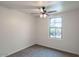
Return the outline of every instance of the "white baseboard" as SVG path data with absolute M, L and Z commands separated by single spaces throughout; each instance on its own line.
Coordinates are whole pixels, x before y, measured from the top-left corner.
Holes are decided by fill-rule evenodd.
M 53 48 L 42 44 L 32 44 L 28 46 L 17 50 L 18 51 L 15 51 L 7 55 L 8 56 L 17 52 L 29 47 L 33 45 L 38 45 L 47 47 L 52 49 L 56 49 L 62 51 L 71 53 L 79 56 L 79 54 L 74 53 L 67 51 L 62 50 L 57 48 Z
M 17 52 L 29 47 L 31 47 L 31 46 L 36 44 L 31 44 L 31 45 L 24 47 L 12 52 L 12 53 L 7 54 L 9 55 L 3 56 L 1 57 L 6 57 Z
M 44 46 L 49 48 L 58 50 L 64 52 L 70 53 L 76 55 L 78 55 L 79 57 L 79 54 L 68 51 L 62 50 L 57 48 L 53 48 L 43 44 L 35 44 L 37 45 Z

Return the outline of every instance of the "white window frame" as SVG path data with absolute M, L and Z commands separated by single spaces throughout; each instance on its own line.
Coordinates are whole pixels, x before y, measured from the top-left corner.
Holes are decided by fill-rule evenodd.
M 61 17 L 52 17 L 50 18 L 48 18 L 48 37 L 51 39 L 56 39 L 61 40 L 63 37 L 63 18 Z M 62 19 L 62 23 L 61 32 L 61 38 L 51 37 L 50 36 L 49 27 L 49 23 L 52 18 L 60 18 Z

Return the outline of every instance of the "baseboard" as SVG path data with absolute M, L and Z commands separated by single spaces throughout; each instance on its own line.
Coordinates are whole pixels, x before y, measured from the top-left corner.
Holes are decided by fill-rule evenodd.
M 39 45 L 44 47 L 56 50 L 62 52 L 71 54 L 75 55 L 79 57 L 79 55 L 75 53 L 73 53 L 66 51 L 55 48 L 50 47 L 43 45 L 39 44 L 35 44 L 35 45 Z
M 36 44 L 32 44 L 28 46 L 17 50 L 11 53 L 4 57 L 8 57 L 9 56 L 22 50 L 30 47 Z
M 56 48 L 52 48 L 44 45 L 38 44 L 33 44 L 27 47 L 25 47 L 14 52 L 6 56 L 7 58 L 9 56 L 22 50 L 30 47 L 34 45 L 38 45 L 48 48 L 56 50 L 62 52 L 72 54 L 79 57 L 79 55 L 77 54 L 66 51 L 61 50 Z

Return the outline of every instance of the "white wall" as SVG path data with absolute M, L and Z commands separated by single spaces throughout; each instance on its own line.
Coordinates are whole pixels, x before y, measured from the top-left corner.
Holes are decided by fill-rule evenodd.
M 79 8 L 78 10 L 74 10 L 66 12 L 60 14 L 52 15 L 55 16 L 61 16 L 63 19 L 63 36 L 62 40 L 53 39 L 52 37 L 52 39 L 48 37 L 48 19 L 42 19 L 38 18 L 37 23 L 37 40 L 38 38 L 37 44 L 49 47 L 58 49 L 69 52 L 77 54 L 79 54 Z
M 73 53 L 79 54 L 79 45 L 78 47 L 79 43 L 79 22 L 78 24 L 79 20 L 79 10 L 76 10 L 63 13 L 55 15 L 53 16 L 62 16 L 63 18 L 63 39 L 61 40 L 59 40 L 48 38 L 48 19 L 46 19 L 34 18 L 33 16 L 25 14 L 21 12 L 15 10 L 9 9 L 2 7 L 0 7 L 0 56 L 6 56 L 11 54 L 15 52 L 17 52 L 17 51 L 30 46 L 34 44 L 44 45 L 45 46 L 58 49 L 66 51 Z
M 18 51 L 22 49 L 30 46 L 34 44 L 35 42 L 34 43 L 35 39 L 35 18 L 30 15 L 25 14 L 21 12 L 15 10 L 9 9 L 2 7 L 0 7 L 0 56 L 6 56 L 13 53 Z

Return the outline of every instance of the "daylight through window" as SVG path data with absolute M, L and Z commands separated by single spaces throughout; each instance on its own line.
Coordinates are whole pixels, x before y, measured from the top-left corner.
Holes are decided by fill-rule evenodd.
M 49 21 L 49 37 L 52 38 L 60 38 L 61 39 L 62 34 L 61 36 L 62 32 L 62 18 L 60 17 L 56 17 L 58 18 L 51 18 Z

